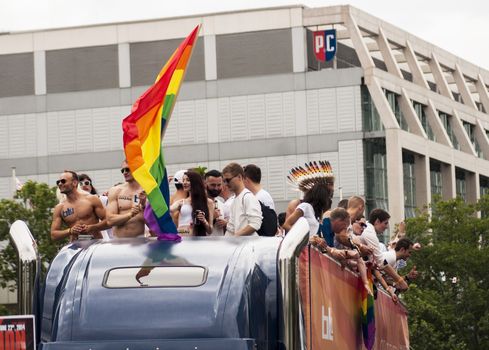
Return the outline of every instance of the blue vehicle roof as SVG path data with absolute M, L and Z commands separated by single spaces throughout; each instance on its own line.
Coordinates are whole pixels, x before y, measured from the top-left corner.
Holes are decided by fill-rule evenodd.
M 145 238 L 121 239 L 78 242 L 65 246 L 52 263 L 46 279 L 41 315 L 41 340 L 45 349 L 58 348 L 63 344 L 80 342 L 94 344 L 98 342 L 129 341 L 139 342 L 151 339 L 252 339 L 262 349 L 268 348 L 277 338 L 277 305 L 278 281 L 276 259 L 281 240 L 274 237 L 186 237 L 179 243 L 166 242 Z M 166 278 L 162 286 L 133 282 L 132 273 L 140 272 L 142 267 L 149 268 L 150 274 L 162 267 L 169 271 L 176 271 L 178 276 L 182 267 L 191 267 L 191 271 L 203 271 L 203 282 L 185 286 Z M 113 284 L 111 278 L 121 271 L 130 276 L 126 286 L 124 278 L 122 285 Z

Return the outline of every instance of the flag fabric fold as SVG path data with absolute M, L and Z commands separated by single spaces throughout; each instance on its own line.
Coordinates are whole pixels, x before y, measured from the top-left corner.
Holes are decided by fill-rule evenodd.
M 127 162 L 134 178 L 146 192 L 148 200 L 144 213 L 145 220 L 150 230 L 157 234 L 159 239 L 177 241 L 181 239 L 170 215 L 169 204 L 169 193 L 168 178 L 161 143 L 171 115 L 172 111 L 198 36 L 200 25 L 197 25 L 175 51 L 159 73 L 154 84 L 138 98 L 132 107 L 131 114 L 122 121 L 124 150 Z
M 361 283 L 362 292 L 361 290 L 361 320 L 362 332 L 364 344 L 367 350 L 371 350 L 373 348 L 375 340 L 375 329 L 374 306 L 374 296 L 370 295 Z M 371 269 L 367 269 L 367 276 L 368 280 L 371 290 L 373 290 L 373 279 Z

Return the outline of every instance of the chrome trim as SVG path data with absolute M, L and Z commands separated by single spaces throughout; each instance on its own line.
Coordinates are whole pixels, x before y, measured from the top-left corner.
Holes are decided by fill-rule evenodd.
M 300 302 L 298 272 L 298 260 L 301 250 L 308 244 L 309 238 L 309 225 L 306 219 L 301 216 L 284 238 L 281 245 L 278 255 L 279 274 L 281 283 L 282 305 L 281 315 L 283 322 L 283 342 L 286 350 L 296 350 L 305 348 L 305 342 L 303 328 L 303 317 Z
M 36 243 L 29 229 L 24 221 L 17 220 L 10 226 L 10 236 L 12 243 L 18 254 L 18 280 L 17 287 L 19 314 L 24 315 L 33 314 L 33 307 L 35 288 L 35 282 L 40 264 L 40 260 Z

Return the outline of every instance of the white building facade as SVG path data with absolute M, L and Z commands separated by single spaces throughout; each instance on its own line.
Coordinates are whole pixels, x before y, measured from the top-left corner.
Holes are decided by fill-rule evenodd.
M 356 195 L 366 196 L 368 208 L 383 207 L 391 213 L 393 223 L 414 214 L 414 209 L 429 203 L 434 193 L 448 199 L 459 195 L 472 203 L 489 190 L 489 112 L 488 72 L 369 14 L 349 6 L 315 8 L 285 7 L 136 22 L 8 34 L 0 37 L 0 198 L 11 198 L 13 185 L 11 174 L 12 166 L 21 180 L 33 179 L 54 185 L 59 173 L 66 169 L 88 173 L 101 192 L 123 179 L 118 169 L 123 158 L 121 120 L 129 114 L 132 103 L 153 81 L 157 73 L 181 40 L 198 24 L 202 24 L 200 36 L 164 140 L 165 155 L 169 172 L 197 166 L 220 170 L 231 161 L 257 164 L 263 171 L 263 185 L 273 196 L 279 209 L 284 209 L 288 201 L 299 196 L 286 184 L 286 174 L 291 167 L 313 160 L 330 160 L 336 176 L 335 199 Z M 321 64 L 314 58 L 311 32 L 333 28 L 337 31 L 337 52 L 333 61 Z

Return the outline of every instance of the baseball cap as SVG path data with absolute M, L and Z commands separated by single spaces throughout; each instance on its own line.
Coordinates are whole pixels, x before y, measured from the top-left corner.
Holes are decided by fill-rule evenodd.
M 175 173 L 173 180 L 175 184 L 182 184 L 183 182 L 183 176 L 186 172 L 186 170 L 180 170 Z

